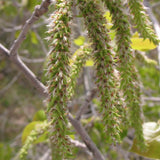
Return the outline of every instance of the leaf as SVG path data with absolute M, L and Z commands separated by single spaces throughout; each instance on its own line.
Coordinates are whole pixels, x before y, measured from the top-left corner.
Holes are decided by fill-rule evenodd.
M 132 36 L 132 38 L 139 38 L 139 33 L 136 31 Z
M 85 66 L 89 66 L 87 67 L 92 66 L 94 65 L 94 63 L 92 59 L 88 59 L 90 60 L 87 60 Z
M 74 43 L 78 46 L 79 46 L 83 45 L 85 41 L 85 37 L 83 36 L 79 36 L 78 38 L 74 40 Z
M 111 15 L 109 11 L 106 11 L 104 15 L 104 17 L 108 20 L 106 21 L 111 22 L 112 20 L 112 19 Z
M 154 49 L 158 46 L 154 45 L 155 44 L 148 39 L 138 38 L 131 38 L 131 43 L 132 41 L 131 46 L 132 48 L 136 50 L 142 51 L 146 51 Z
M 22 135 L 22 139 L 20 140 L 22 140 L 22 144 L 24 144 L 27 138 L 30 134 L 30 133 L 34 128 L 35 130 L 36 125 L 43 123 L 44 122 L 38 121 L 34 121 L 30 123 L 24 128 Z
M 46 115 L 44 111 L 45 110 L 40 110 L 38 111 L 34 114 L 33 121 L 42 121 L 46 120 Z
M 160 146 L 160 122 L 157 123 L 153 122 L 143 123 L 143 128 L 144 138 L 147 145 L 147 149 L 146 151 L 142 151 L 137 147 L 136 140 L 133 141 L 133 146 L 132 144 L 131 152 L 134 152 L 142 156 L 150 158 L 159 159 L 160 159 L 160 154 L 159 150 Z
M 41 136 L 40 135 L 34 143 L 35 144 L 41 143 L 46 141 L 48 138 L 48 131 L 44 132 Z

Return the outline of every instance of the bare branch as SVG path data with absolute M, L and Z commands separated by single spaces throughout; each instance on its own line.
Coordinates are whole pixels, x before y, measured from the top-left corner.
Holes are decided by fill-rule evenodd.
M 159 102 L 160 102 L 160 97 L 142 97 L 143 100 L 146 101 Z
M 93 155 L 96 160 L 104 160 L 104 158 L 94 143 L 91 139 L 88 134 L 82 126 L 79 121 L 73 118 L 71 114 L 68 114 L 68 118 L 70 122 L 73 126 L 77 132 L 81 137 L 84 142 L 88 148 L 93 154 Z
M 22 25 L 20 25 L 12 27 L 12 23 L 11 25 L 10 23 L 11 27 L 6 27 L 0 28 L 4 31 L 2 32 L 12 32 L 17 31 L 22 29 Z M 48 23 L 48 20 L 44 20 L 44 21 L 37 24 L 34 24 L 31 28 L 31 29 L 35 29 L 39 27 Z M 1 20 L 0 19 L 0 23 L 5 23 L 7 22 L 5 22 Z M 9 24 L 7 24 L 7 25 L 8 25 Z
M 24 62 L 29 63 L 42 63 L 46 60 L 43 58 L 31 59 L 24 57 L 20 56 L 20 57 Z
M 34 87 L 38 89 L 41 94 L 46 97 L 47 95 L 46 91 L 46 87 L 42 84 L 34 74 L 22 61 L 18 55 L 14 56 L 10 56 L 9 51 L 9 50 L 5 48 L 1 43 L 0 46 L 0 54 L 7 56 L 18 68 L 21 72 L 22 70 L 22 72 L 31 83 Z
M 7 56 L 9 59 L 9 52 L 7 48 L 5 48 L 1 43 L 0 46 L 0 54 L 4 56 Z
M 88 149 L 87 148 L 85 144 L 80 142 L 76 140 L 74 140 L 70 138 L 70 142 L 75 145 L 75 146 L 84 150 Z
M 15 56 L 17 53 L 17 51 L 21 44 L 25 38 L 28 31 L 33 23 L 39 19 L 40 17 L 41 16 L 48 11 L 48 6 L 50 5 L 51 1 L 52 0 L 42 0 L 44 1 L 40 4 L 42 5 L 37 5 L 35 8 L 35 10 L 32 15 L 26 22 L 17 40 L 15 40 L 15 41 L 11 47 L 10 51 L 10 55 L 13 56 Z

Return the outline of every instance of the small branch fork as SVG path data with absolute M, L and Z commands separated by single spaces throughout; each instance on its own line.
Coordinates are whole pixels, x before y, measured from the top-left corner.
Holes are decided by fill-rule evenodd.
M 32 24 L 39 19 L 42 15 L 48 11 L 48 7 L 51 3 L 51 0 L 42 0 L 44 1 L 40 4 L 42 5 L 37 5 L 35 8 L 35 10 L 32 15 L 26 22 L 18 38 L 17 37 L 17 41 L 16 39 L 11 47 L 10 52 L 11 57 L 12 56 L 15 56 L 17 53 L 18 49 L 25 38 L 28 31 L 31 27 Z
M 11 47 L 10 51 L 1 44 L 0 45 L 0 55 L 7 57 L 10 61 L 14 63 L 21 72 L 25 75 L 26 79 L 28 79 L 34 87 L 38 89 L 39 93 L 45 97 L 49 96 L 48 95 L 46 87 L 38 79 L 35 75 L 23 62 L 17 53 L 18 50 L 20 46 L 25 38 L 28 31 L 31 27 L 32 24 L 37 20 L 45 13 L 48 11 L 48 8 L 51 3 L 51 0 L 43 0 L 43 2 L 39 5 L 35 7 L 35 10 L 32 15 L 26 22 L 18 38 L 16 39 Z M 100 152 L 83 127 L 78 120 L 74 119 L 72 115 L 69 112 L 68 117 L 68 118 L 70 122 L 77 132 L 81 137 L 86 146 L 82 145 L 83 147 L 81 148 L 85 148 L 87 147 L 89 151 L 91 151 L 93 155 L 96 160 L 104 160 L 103 156 Z M 87 97 L 85 104 L 85 105 L 89 105 L 86 103 L 90 103 Z M 82 107 L 82 111 L 83 109 L 85 107 Z M 81 112 L 80 115 L 78 116 L 81 116 Z M 93 96 L 89 95 L 90 96 L 92 97 Z

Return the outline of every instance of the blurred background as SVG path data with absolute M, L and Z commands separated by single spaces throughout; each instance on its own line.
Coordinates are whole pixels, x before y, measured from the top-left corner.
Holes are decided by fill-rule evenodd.
M 34 116 L 37 111 L 45 108 L 44 99 L 38 92 L 26 79 L 23 74 L 18 70 L 14 64 L 9 61 L 6 57 L 0 55 L 0 160 L 9 160 L 14 158 L 22 145 L 21 136 L 25 126 L 32 121 Z M 144 46 L 135 52 L 137 59 L 136 64 L 141 79 L 142 97 L 142 106 L 144 114 L 144 120 L 147 122 L 153 121 L 157 122 L 160 117 L 160 68 L 159 64 L 160 50 L 159 48 L 151 49 Z M 47 20 L 49 16 L 54 10 L 54 5 L 49 7 L 49 12 L 44 15 L 33 25 L 28 33 L 26 38 L 19 49 L 18 53 L 23 61 L 37 76 L 39 80 L 46 84 L 45 69 L 46 65 L 45 60 L 47 54 L 49 50 L 47 42 L 45 39 L 47 36 Z M 0 0 L 0 43 L 9 49 L 19 34 L 25 22 L 31 15 L 36 5 L 41 3 L 41 0 Z M 83 118 L 85 128 L 88 132 L 93 140 L 107 158 L 111 160 L 126 160 L 130 159 L 141 160 L 146 160 L 149 158 L 144 158 L 128 151 L 133 139 L 133 133 L 132 130 L 129 137 L 125 138 L 124 143 L 116 148 L 113 146 L 107 146 L 104 141 L 103 125 L 94 121 L 92 115 L 96 114 L 95 109 L 98 104 L 96 98 L 94 98 Z M 77 81 L 78 85 L 76 89 L 76 95 L 72 103 L 71 112 L 75 113 L 80 106 L 87 92 L 93 88 L 94 84 L 93 77 L 94 79 L 94 71 L 91 64 L 84 67 L 82 73 Z M 81 21 L 74 17 L 72 27 L 72 46 L 71 50 L 73 54 L 87 39 L 85 34 L 87 34 Z M 157 35 L 160 31 L 159 25 L 160 21 L 160 0 L 149 0 L 145 2 L 149 16 L 152 21 L 153 27 L 157 26 L 156 31 Z M 33 146 L 29 152 L 28 159 L 31 160 L 46 160 L 45 153 L 48 153 L 48 145 L 45 143 L 41 143 Z M 76 160 L 88 160 L 92 158 L 89 154 L 80 149 L 74 151 L 77 152 Z M 72 9 L 75 14 L 78 14 L 76 7 Z

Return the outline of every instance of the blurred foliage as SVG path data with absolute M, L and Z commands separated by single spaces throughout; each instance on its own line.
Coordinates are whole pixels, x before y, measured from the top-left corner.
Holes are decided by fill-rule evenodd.
M 0 143 L 0 160 L 10 160 L 12 157 L 13 156 L 12 149 L 9 145 L 10 144 Z

